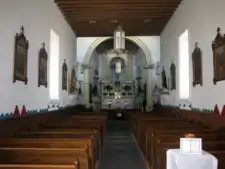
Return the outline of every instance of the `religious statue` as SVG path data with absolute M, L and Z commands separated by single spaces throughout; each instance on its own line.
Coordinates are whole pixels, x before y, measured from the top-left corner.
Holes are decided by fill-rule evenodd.
M 70 89 L 71 93 L 74 92 L 75 92 L 76 88 L 76 78 L 75 69 L 73 68 L 71 72 L 71 80 Z
M 172 63 L 170 69 L 171 83 L 171 90 L 175 90 L 176 88 L 176 67 L 174 63 Z
M 169 88 L 167 86 L 167 82 L 166 73 L 164 67 L 163 68 L 163 69 L 161 73 L 162 81 L 162 88 L 167 88 L 165 89 Z
M 98 71 L 99 70 L 95 69 L 95 73 L 93 78 L 94 80 L 94 86 L 92 92 L 94 96 L 97 96 L 98 91 L 97 82 L 99 78 L 98 75 Z
M 142 74 L 140 66 L 137 66 L 136 74 L 137 72 L 137 77 L 141 77 L 141 73 Z

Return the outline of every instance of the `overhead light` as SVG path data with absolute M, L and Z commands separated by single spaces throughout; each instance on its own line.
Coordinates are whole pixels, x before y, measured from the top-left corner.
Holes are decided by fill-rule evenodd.
M 122 26 L 119 25 L 115 30 L 114 33 L 114 50 L 124 50 L 125 48 L 125 32 L 122 27 Z
M 145 24 L 146 23 L 149 23 L 153 21 L 150 19 L 144 19 Z
M 89 20 L 89 24 L 93 24 L 96 23 L 96 20 Z

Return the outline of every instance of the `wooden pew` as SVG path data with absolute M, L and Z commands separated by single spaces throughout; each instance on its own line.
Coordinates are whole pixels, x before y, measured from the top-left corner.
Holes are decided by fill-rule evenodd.
M 99 160 L 99 159 L 101 155 L 101 145 L 104 143 L 101 143 L 100 137 L 98 131 L 94 129 L 79 129 L 77 130 L 71 129 L 53 128 L 55 129 L 39 131 L 34 133 L 21 133 L 20 137 L 24 137 L 29 136 L 27 137 L 32 137 L 32 135 L 47 135 L 46 137 L 50 136 L 54 137 L 58 137 L 57 138 L 61 136 L 63 137 L 65 136 L 66 138 L 69 134 L 70 139 L 73 136 L 75 136 L 72 138 L 81 138 L 85 137 L 86 138 L 90 138 L 92 139 L 92 143 L 91 144 L 93 148 L 93 153 L 95 153 L 97 159 L 95 160 Z M 92 151 L 92 148 L 91 149 L 90 151 Z M 58 136 L 53 136 L 56 135 Z M 71 134 L 72 136 L 70 136 Z
M 205 129 L 197 126 L 187 125 L 177 125 L 175 121 L 172 124 L 168 123 L 164 123 L 164 125 L 163 126 L 157 125 L 153 126 L 152 124 L 150 127 L 150 125 L 146 127 L 146 131 L 145 132 L 141 137 L 139 144 L 142 145 L 141 148 L 141 149 L 144 153 L 145 157 L 148 150 L 149 145 L 154 139 L 154 134 L 158 132 L 170 131 L 173 132 L 180 131 L 184 133 L 187 133 L 201 131 L 207 132 L 213 131 L 214 133 L 214 130 L 210 129 Z
M 52 144 L 48 143 L 52 146 L 56 148 L 62 148 L 66 146 L 72 146 L 71 142 L 70 144 L 69 142 L 68 145 L 62 145 L 62 144 L 66 144 L 65 141 L 70 141 L 74 143 L 73 147 L 74 146 L 87 145 L 88 147 L 88 152 L 87 150 L 90 159 L 91 165 L 92 163 L 92 168 L 95 168 L 96 165 L 98 165 L 99 155 L 100 150 L 97 149 L 97 142 L 92 135 L 79 135 L 71 133 L 64 133 L 50 132 L 46 132 L 44 133 L 31 133 L 17 137 L 15 137 L 19 140 L 20 139 L 31 139 L 40 141 L 41 139 L 48 140 L 49 140 L 49 142 L 56 140 L 62 141 L 61 142 L 61 145 L 59 142 L 57 145 L 53 144 L 54 142 Z M 35 143 L 36 145 L 36 147 L 44 146 L 43 144 L 38 142 L 39 143 Z M 25 144 L 24 146 L 26 146 Z
M 94 167 L 93 164 L 91 167 L 91 160 L 89 155 L 89 151 L 87 143 L 86 144 L 83 140 L 79 140 L 59 139 L 19 139 L 13 138 L 15 139 L 8 139 L 0 140 L 0 147 L 4 147 L 0 149 L 7 150 L 12 148 L 19 149 L 28 149 L 26 150 L 32 149 L 36 150 L 36 148 L 38 153 L 39 151 L 37 150 L 47 150 L 45 149 L 53 150 L 55 149 L 60 151 L 61 150 L 67 150 L 72 149 L 74 154 L 79 161 L 81 163 L 79 164 L 82 168 L 82 166 L 88 166 L 88 168 L 86 169 L 90 169 Z M 51 155 L 51 151 L 47 152 L 46 155 L 48 154 Z M 59 159 L 61 157 L 60 155 Z M 1 153 L 0 155 L 1 157 Z
M 68 149 L 56 148 L 0 148 L 0 164 L 1 166 L 6 165 L 54 165 L 68 165 L 71 167 L 72 164 L 74 167 L 80 167 L 80 169 L 88 169 L 90 168 L 85 158 L 87 159 L 87 154 L 83 153 L 85 151 L 82 149 L 76 149 L 72 148 Z M 81 160 L 81 162 L 80 160 L 78 165 L 77 163 L 77 157 L 78 155 Z
M 166 142 L 171 141 L 175 141 L 173 140 L 178 139 L 187 133 L 194 133 L 202 137 L 204 141 L 207 140 L 213 141 L 211 145 L 215 145 L 215 143 L 218 147 L 218 139 L 223 140 L 225 136 L 220 134 L 219 130 L 215 130 L 211 129 L 207 126 L 197 124 L 190 123 L 186 121 L 175 118 L 172 121 L 170 116 L 168 119 L 168 116 L 163 117 L 151 115 L 144 115 L 138 119 L 136 119 L 136 131 L 132 131 L 136 133 L 136 137 L 139 137 L 139 144 L 143 152 L 147 154 L 146 159 L 149 162 L 150 168 L 157 169 L 163 169 L 161 168 L 156 168 L 159 163 L 162 164 L 162 161 L 158 162 L 158 160 L 159 154 L 164 156 L 164 158 L 166 154 L 166 150 L 162 153 L 159 152 L 158 149 L 162 149 L 161 144 L 158 147 L 157 143 L 161 143 L 160 137 L 158 139 L 158 135 L 163 134 L 168 136 L 161 139 Z M 209 145 L 205 144 L 206 151 L 207 150 L 214 151 L 218 150 L 216 146 L 212 147 L 214 146 L 209 147 Z M 220 158 L 224 155 L 223 152 L 220 152 L 216 155 L 221 157 Z M 175 145 L 168 148 L 179 148 L 179 145 Z M 225 142 L 220 144 L 220 146 L 225 144 Z M 146 149 L 142 148 L 146 146 Z M 165 165 L 162 167 L 165 168 Z M 163 163 L 165 160 L 165 158 L 164 159 Z
M 101 145 L 101 147 L 105 136 L 104 132 L 103 134 L 103 130 L 104 130 L 102 125 L 97 123 L 98 122 L 93 123 L 83 122 L 85 121 L 80 122 L 82 121 L 77 122 L 71 121 L 63 121 L 63 122 L 56 124 L 54 123 L 46 125 L 41 129 L 44 130 L 51 130 L 56 128 L 67 129 L 81 130 L 86 129 L 84 130 L 88 129 L 92 129 L 96 130 L 100 133 L 100 137 Z
M 0 164 L 0 169 L 79 169 L 78 161 L 77 163 L 76 161 L 74 165 L 49 165 L 51 164 L 46 165 L 32 164 L 34 165 L 28 164 L 30 165 L 26 164 Z
M 0 126 L 10 126 L 8 134 L 2 134 L 2 138 L 0 142 L 0 158 L 5 157 L 5 161 L 0 159 L 0 168 L 18 169 L 21 168 L 36 168 L 34 169 L 43 168 L 41 169 L 50 168 L 67 168 L 96 169 L 95 165 L 99 159 L 101 150 L 103 145 L 103 142 L 106 131 L 107 116 L 103 114 L 99 113 L 73 114 L 68 110 L 63 110 L 37 115 L 6 120 L 6 122 L 0 124 Z M 74 163 L 68 163 L 60 160 L 61 158 L 64 160 L 63 156 L 60 153 L 68 155 L 72 153 L 71 157 L 65 160 L 75 161 L 75 156 L 79 162 L 79 166 L 75 166 Z M 63 163 L 53 163 L 54 160 L 53 155 L 57 161 Z M 55 153 L 57 149 L 59 154 Z M 47 164 L 47 160 L 51 162 Z M 6 153 L 6 156 L 2 155 Z
M 95 129 L 87 128 L 84 129 L 78 128 L 79 129 L 75 128 L 66 128 L 60 127 L 58 128 L 51 128 L 43 129 L 40 131 L 34 133 L 39 134 L 37 133 L 42 134 L 43 134 L 47 132 L 47 133 L 51 132 L 49 133 L 56 133 L 60 134 L 61 132 L 61 134 L 65 133 L 70 134 L 70 133 L 74 135 L 90 135 L 90 137 L 94 137 L 97 141 L 100 152 L 103 144 L 101 141 L 101 137 L 99 131 Z M 22 133 L 19 135 L 26 135 L 30 133 L 28 133 Z
M 177 134 L 182 137 L 185 135 L 183 134 L 190 133 L 194 133 L 198 135 L 201 135 L 203 139 L 209 137 L 208 134 L 215 134 L 216 132 L 215 130 L 205 129 L 193 128 L 189 128 L 177 129 L 173 127 L 169 128 L 168 127 L 164 128 L 162 127 L 157 130 L 154 130 L 154 133 L 152 129 L 149 129 L 149 131 L 147 131 L 147 137 L 148 139 L 146 143 L 146 159 L 151 167 L 154 168 L 155 164 L 154 165 L 155 160 L 154 159 L 156 155 L 157 157 L 157 152 L 155 152 L 155 143 L 159 141 L 155 138 L 155 135 L 160 134 L 170 134 L 171 138 L 172 136 Z M 182 134 L 183 136 L 181 136 L 181 132 Z M 169 141 L 169 138 L 168 140 L 165 141 Z M 213 137 L 212 135 L 211 137 Z M 212 139 L 213 141 L 213 138 Z

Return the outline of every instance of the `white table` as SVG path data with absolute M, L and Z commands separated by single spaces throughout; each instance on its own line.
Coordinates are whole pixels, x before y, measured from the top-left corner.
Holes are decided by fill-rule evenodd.
M 191 154 L 183 153 L 178 149 L 171 149 L 167 151 L 167 169 L 217 169 L 218 164 L 218 160 L 212 155 L 204 151 L 203 150 L 202 154 Z

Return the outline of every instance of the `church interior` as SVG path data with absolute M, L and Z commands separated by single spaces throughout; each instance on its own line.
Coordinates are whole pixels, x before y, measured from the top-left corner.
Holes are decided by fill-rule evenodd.
M 225 142 L 222 137 L 225 126 L 225 104 L 222 93 L 225 82 L 225 0 L 71 0 L 0 0 L 0 63 L 1 93 L 0 104 L 0 169 L 125 169 L 225 169 Z

